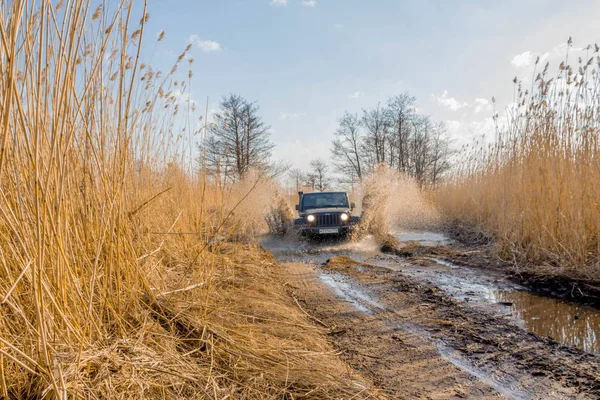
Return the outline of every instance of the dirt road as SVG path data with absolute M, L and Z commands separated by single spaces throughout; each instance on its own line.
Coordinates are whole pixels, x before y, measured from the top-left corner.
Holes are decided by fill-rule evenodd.
M 447 399 L 460 398 L 559 399 L 600 399 L 600 362 L 594 354 L 545 336 L 535 334 L 511 313 L 498 311 L 509 305 L 508 301 L 485 302 L 483 294 L 490 286 L 508 294 L 516 288 L 496 273 L 483 274 L 451 265 L 437 258 L 410 259 L 382 254 L 375 243 L 368 239 L 358 244 L 304 243 L 269 238 L 263 241 L 263 246 L 270 250 L 287 271 L 289 291 L 317 323 L 327 326 L 330 340 L 343 360 L 393 398 L 409 399 L 414 398 Z M 435 249 L 443 244 L 414 241 L 411 248 Z M 452 279 L 441 278 L 445 267 L 451 273 Z M 591 334 L 596 334 L 594 325 Z

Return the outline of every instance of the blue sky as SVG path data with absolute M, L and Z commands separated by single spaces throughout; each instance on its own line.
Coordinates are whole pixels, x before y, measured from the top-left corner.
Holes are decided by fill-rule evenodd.
M 222 0 L 216 1 L 168 0 L 149 0 L 148 40 L 153 41 L 155 33 L 165 30 L 165 38 L 158 46 L 151 64 L 166 71 L 186 46 L 192 42 L 193 72 L 192 97 L 202 109 L 208 96 L 210 109 L 214 109 L 223 95 L 233 92 L 259 103 L 264 120 L 273 127 L 272 138 L 276 146 L 273 158 L 289 160 L 295 167 L 306 168 L 312 158 L 329 156 L 330 143 L 337 119 L 347 110 L 352 112 L 371 107 L 404 90 L 416 96 L 419 109 L 437 120 L 446 121 L 457 147 L 490 130 L 492 114 L 490 100 L 495 95 L 499 114 L 512 102 L 512 79 L 517 75 L 530 85 L 535 56 L 539 55 L 556 66 L 564 57 L 564 43 L 572 35 L 574 50 L 599 40 L 600 2 L 589 0 L 572 1 L 510 0 L 504 1 L 434 0 Z

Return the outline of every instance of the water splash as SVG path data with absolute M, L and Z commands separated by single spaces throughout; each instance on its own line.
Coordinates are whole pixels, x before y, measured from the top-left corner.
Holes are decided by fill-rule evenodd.
M 361 229 L 382 238 L 391 231 L 399 231 L 403 229 L 409 229 L 434 227 L 438 225 L 440 218 L 439 214 L 433 205 L 426 198 L 415 180 L 385 165 L 380 165 L 372 175 L 364 180 L 359 190 L 358 195 L 362 213 Z

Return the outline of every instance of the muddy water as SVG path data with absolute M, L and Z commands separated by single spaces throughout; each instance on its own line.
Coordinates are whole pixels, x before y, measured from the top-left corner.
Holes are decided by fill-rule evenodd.
M 391 233 L 401 242 L 416 242 L 424 246 L 431 246 L 451 244 L 451 241 L 448 237 L 441 233 L 426 231 L 421 232 L 401 232 Z
M 329 241 L 318 243 L 270 237 L 265 237 L 261 242 L 266 249 L 272 252 L 278 262 L 303 262 L 319 266 L 332 256 L 342 255 L 350 257 L 357 261 L 393 269 L 418 281 L 437 286 L 455 299 L 504 315 L 510 316 L 526 330 L 544 336 L 548 336 L 566 345 L 572 345 L 591 353 L 600 353 L 600 310 L 593 308 L 542 296 L 526 291 L 525 288 L 505 280 L 502 275 L 492 272 L 459 266 L 438 258 L 429 258 L 430 265 L 414 265 L 401 258 L 383 254 L 379 251 L 377 243 L 372 237 L 368 237 L 357 243 Z M 357 309 L 367 313 L 370 307 L 380 308 L 375 299 L 370 298 L 350 287 L 343 277 L 329 274 L 321 274 L 321 279 L 330 286 L 341 297 L 353 303 Z M 452 241 L 442 234 L 434 232 L 404 232 L 393 235 L 402 242 L 415 242 L 424 246 L 452 245 Z
M 591 353 L 600 353 L 600 312 L 594 308 L 576 304 L 566 303 L 525 291 L 493 291 L 493 300 L 503 303 L 510 307 L 512 313 L 528 331 L 541 335 L 551 337 L 561 342 L 575 346 Z
M 600 310 L 592 307 L 539 295 L 528 291 L 523 287 L 504 280 L 500 275 L 486 274 L 479 270 L 458 266 L 446 260 L 435 258 L 430 258 L 439 268 L 424 268 L 420 266 L 405 265 L 399 270 L 414 278 L 430 282 L 443 289 L 453 297 L 476 304 L 489 304 L 495 306 L 495 311 L 501 314 L 510 313 L 524 329 L 542 336 L 548 336 L 564 344 L 572 345 L 591 353 L 600 353 Z M 402 242 L 413 241 L 425 246 L 451 245 L 452 241 L 438 233 L 427 232 L 394 234 Z
M 353 304 L 354 308 L 371 315 L 373 314 L 373 309 L 379 309 L 383 310 L 385 307 L 375 300 L 375 299 L 359 289 L 344 275 L 330 272 L 330 273 L 320 275 L 319 279 L 333 289 L 337 296 Z

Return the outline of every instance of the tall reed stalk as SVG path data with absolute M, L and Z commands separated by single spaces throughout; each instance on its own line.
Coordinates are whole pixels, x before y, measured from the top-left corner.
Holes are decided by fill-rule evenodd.
M 136 327 L 135 318 L 142 296 L 150 292 L 146 273 L 140 267 L 139 257 L 149 244 L 141 237 L 139 215 L 145 201 L 166 187 L 160 177 L 169 159 L 177 160 L 178 151 L 186 140 L 174 135 L 173 120 L 180 104 L 172 93 L 173 75 L 164 76 L 141 63 L 140 56 L 147 18 L 146 11 L 136 18 L 131 1 L 104 2 L 95 10 L 90 9 L 92 1 L 16 0 L 2 3 L 0 11 L 0 113 L 0 310 L 0 397 L 18 397 L 31 395 L 33 381 L 43 393 L 53 392 L 56 397 L 66 397 L 62 354 L 78 352 L 79 358 L 68 362 L 81 362 L 81 352 L 92 344 L 108 337 L 122 336 Z M 185 90 L 183 81 L 177 89 Z
M 531 89 L 525 89 L 515 79 L 516 91 L 515 105 L 509 109 L 508 124 L 497 128 L 497 136 L 489 147 L 468 150 L 457 176 L 438 192 L 439 203 L 449 216 L 455 219 L 484 227 L 499 239 L 505 256 L 534 264 L 552 267 L 557 272 L 597 279 L 599 269 L 600 201 L 600 141 L 600 59 L 598 45 L 588 47 L 575 66 L 569 65 L 567 56 L 555 76 L 550 76 L 548 63 L 537 75 Z
M 183 61 L 192 62 L 185 51 L 165 75 L 140 61 L 147 19 L 146 6 L 134 9 L 131 0 L 102 1 L 99 8 L 91 10 L 92 0 L 13 0 L 0 5 L 0 398 L 114 398 L 118 399 L 177 398 L 381 398 L 353 376 L 333 352 L 321 329 L 313 326 L 281 284 L 283 278 L 270 257 L 251 244 L 228 244 L 225 239 L 246 238 L 266 228 L 264 213 L 278 193 L 277 185 L 251 173 L 234 187 L 221 187 L 195 164 L 194 150 L 206 127 L 193 121 L 194 103 L 189 100 L 191 72 L 181 81 L 176 73 Z

